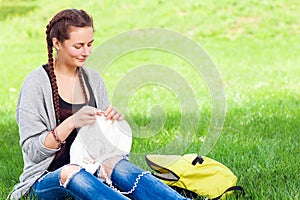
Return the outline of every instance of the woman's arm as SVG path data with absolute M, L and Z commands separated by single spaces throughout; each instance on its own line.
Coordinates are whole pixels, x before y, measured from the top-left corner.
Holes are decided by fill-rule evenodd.
M 56 125 L 55 115 L 54 111 L 52 98 L 51 87 L 47 74 L 44 69 L 41 67 L 36 70 L 30 73 L 26 78 L 22 86 L 19 96 L 16 112 L 16 119 L 18 124 L 20 137 L 20 144 L 22 147 L 23 152 L 30 161 L 34 163 L 38 163 L 43 160 L 54 155 L 58 150 L 56 149 L 46 147 L 44 144 L 45 139 L 50 130 L 52 130 Z
M 66 119 L 54 129 L 48 133 L 45 139 L 44 143 L 46 147 L 51 148 L 59 148 L 60 144 L 65 141 L 74 128 L 78 128 L 95 123 L 96 119 L 97 109 L 93 107 L 89 106 L 84 106 L 79 110 L 75 113 Z

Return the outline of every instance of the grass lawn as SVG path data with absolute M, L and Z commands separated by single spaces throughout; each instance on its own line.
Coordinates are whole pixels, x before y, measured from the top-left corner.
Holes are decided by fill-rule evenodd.
M 0 7 L 0 123 L 0 199 L 4 199 L 12 188 L 18 181 L 23 165 L 17 125 L 15 119 L 15 109 L 20 88 L 25 77 L 29 72 L 47 61 L 46 45 L 44 32 L 46 24 L 58 10 L 71 7 L 84 9 L 93 16 L 95 27 L 95 47 L 112 37 L 125 31 L 141 28 L 165 28 L 185 35 L 204 48 L 215 64 L 221 77 L 226 97 L 226 116 L 221 136 L 207 156 L 219 161 L 229 167 L 238 176 L 238 185 L 245 187 L 246 195 L 239 199 L 300 199 L 300 141 L 299 126 L 300 113 L 299 109 L 300 101 L 300 55 L 300 2 L 296 0 L 274 1 L 247 0 L 201 1 L 163 1 L 159 0 L 149 1 L 93 1 L 83 2 L 78 0 L 55 3 L 49 0 L 38 1 L 0 0 Z M 171 72 L 176 72 L 193 91 L 198 107 L 194 111 L 200 116 L 196 131 L 192 133 L 189 147 L 180 142 L 184 147 L 184 153 L 199 153 L 209 126 L 212 113 L 210 94 L 203 78 L 191 64 L 176 54 L 160 50 L 142 49 L 120 56 L 103 74 L 109 94 L 112 98 L 117 86 L 129 72 L 138 66 L 156 64 L 169 67 Z M 176 92 L 162 84 L 142 84 L 130 98 L 126 112 L 133 127 L 147 127 L 155 117 L 149 108 L 160 111 L 164 108 L 165 118 L 157 117 L 164 122 L 155 136 L 145 138 L 135 138 L 132 149 L 133 154 L 150 153 L 163 148 L 180 130 L 179 126 L 184 115 Z M 177 153 L 179 149 L 172 149 L 170 153 Z M 228 198 L 235 199 L 236 193 Z M 191 116 L 190 121 L 196 120 Z M 142 166 L 139 160 L 135 160 Z

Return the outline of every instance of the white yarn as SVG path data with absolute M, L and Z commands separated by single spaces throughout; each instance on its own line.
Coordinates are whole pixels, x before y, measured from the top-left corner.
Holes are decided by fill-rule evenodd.
M 146 174 L 150 173 L 149 171 L 145 171 L 138 175 L 133 185 L 132 189 L 127 192 L 122 192 L 115 188 L 112 183 L 104 169 L 102 162 L 107 159 L 112 157 L 128 155 L 130 153 L 132 141 L 132 132 L 130 127 L 125 120 L 120 121 L 116 121 L 106 120 L 104 116 L 98 116 L 95 124 L 83 127 L 79 131 L 77 136 L 71 146 L 70 153 L 70 164 L 77 164 L 81 166 L 91 173 L 94 174 L 100 166 L 100 169 L 102 172 L 106 182 L 112 189 L 126 195 L 132 193 L 136 189 L 141 178 Z
M 77 136 L 71 146 L 70 153 L 70 164 L 77 164 L 85 168 L 89 172 L 93 174 L 97 169 L 102 162 L 107 159 L 112 157 L 128 155 L 130 153 L 132 141 L 132 132 L 130 127 L 125 120 L 119 121 L 114 121 L 108 120 L 103 116 L 97 116 L 96 123 L 80 128 Z
M 108 178 L 107 174 L 104 169 L 102 165 L 100 163 L 100 167 L 101 171 L 102 172 L 106 182 L 110 187 L 111 188 L 116 191 L 121 193 L 122 194 L 127 195 L 133 193 L 134 191 L 137 187 L 140 180 L 144 175 L 149 174 L 151 173 L 148 171 L 144 171 L 140 174 L 139 174 L 134 183 L 132 189 L 127 192 L 123 192 L 114 187 L 111 180 Z

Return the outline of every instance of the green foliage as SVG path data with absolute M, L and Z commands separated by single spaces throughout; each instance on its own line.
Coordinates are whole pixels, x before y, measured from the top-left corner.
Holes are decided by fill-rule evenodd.
M 3 0 L 1 1 L 0 14 L 0 21 L 5 20 L 9 18 L 12 18 L 28 14 L 30 12 L 34 11 L 35 7 L 36 9 L 36 5 L 35 1 L 30 1 L 32 0 L 26 1 L 22 1 L 18 0 L 8 1 Z
M 300 2 L 296 0 L 274 1 L 246 0 L 204 1 L 164 1 L 160 0 L 148 1 L 71 1 L 53 2 L 49 0 L 37 1 L 9 1 L 1 0 L 0 5 L 0 56 L 1 60 L 0 81 L 0 199 L 4 199 L 17 182 L 23 166 L 17 126 L 15 120 L 15 109 L 20 88 L 23 80 L 29 72 L 46 62 L 47 56 L 44 31 L 48 21 L 60 9 L 72 7 L 85 9 L 93 16 L 95 24 L 95 46 L 120 33 L 137 28 L 152 27 L 166 28 L 177 31 L 191 38 L 200 45 L 204 47 L 215 63 L 222 78 L 226 94 L 227 113 L 222 134 L 213 149 L 208 156 L 220 161 L 230 168 L 238 177 L 238 184 L 245 188 L 247 195 L 241 199 L 300 199 L 299 165 L 300 155 L 299 113 L 300 97 L 299 86 L 300 68 L 299 46 L 300 36 Z M 114 62 L 103 75 L 111 97 L 118 81 L 135 66 L 152 63 L 168 66 L 177 71 L 187 81 L 197 97 L 199 108 L 200 118 L 198 131 L 190 138 L 193 142 L 185 152 L 198 152 L 203 137 L 208 129 L 211 114 L 210 95 L 202 78 L 190 64 L 177 56 L 167 52 L 143 50 L 124 55 Z M 175 95 L 159 85 L 149 85 L 138 90 L 130 99 L 128 112 L 134 124 L 146 126 L 151 122 L 151 106 L 158 104 L 164 107 L 167 119 L 164 126 L 156 136 L 146 139 L 134 140 L 133 153 L 152 151 L 171 141 L 172 137 L 180 130 L 178 124 L 181 119 L 180 103 Z M 234 194 L 228 199 L 233 199 L 239 194 Z

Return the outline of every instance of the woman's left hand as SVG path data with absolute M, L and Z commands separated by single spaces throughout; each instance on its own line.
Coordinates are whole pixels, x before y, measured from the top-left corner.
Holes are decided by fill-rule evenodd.
M 121 113 L 115 108 L 111 106 L 108 106 L 104 112 L 104 117 L 105 115 L 106 119 L 115 120 L 121 121 L 122 120 L 125 118 L 125 117 L 126 116 Z M 102 115 L 103 115 L 103 113 L 99 114 Z

